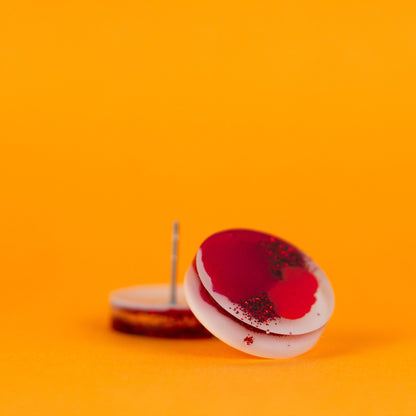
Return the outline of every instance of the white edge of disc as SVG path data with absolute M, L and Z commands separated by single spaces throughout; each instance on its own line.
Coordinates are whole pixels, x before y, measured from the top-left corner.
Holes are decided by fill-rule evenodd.
M 289 358 L 297 356 L 306 352 L 312 348 L 316 343 L 324 330 L 324 326 L 318 329 L 302 335 L 289 335 L 279 336 L 251 330 L 245 326 L 239 324 L 232 318 L 218 311 L 217 308 L 203 300 L 200 294 L 201 282 L 191 265 L 186 274 L 184 285 L 185 293 L 187 300 L 192 311 L 197 318 L 211 333 L 224 342 L 232 347 L 249 354 L 266 358 Z M 253 337 L 253 342 L 249 345 L 243 340 L 247 337 Z
M 161 312 L 171 310 L 190 310 L 186 300 L 182 284 L 177 286 L 177 303 L 172 305 L 169 301 L 170 297 L 170 285 L 166 284 L 155 284 L 153 285 L 139 285 L 121 288 L 112 291 L 109 296 L 109 302 L 112 308 L 128 309 L 135 311 L 156 311 Z
M 309 267 L 318 281 L 318 289 L 315 295 L 317 300 L 312 306 L 310 312 L 301 318 L 292 320 L 283 318 L 276 318 L 269 323 L 255 322 L 255 327 L 264 331 L 269 330 L 273 333 L 291 335 L 299 335 L 319 329 L 327 323 L 333 313 L 334 307 L 334 294 L 330 283 L 324 272 L 308 257 L 302 252 Z M 205 269 L 202 259 L 202 250 L 199 249 L 196 256 L 196 261 L 197 271 L 201 281 L 205 288 L 214 299 L 220 305 L 232 315 L 239 319 L 241 318 L 241 314 L 236 314 L 240 309 L 239 305 L 229 300 L 226 296 L 214 291 L 211 279 Z M 247 317 L 243 316 L 243 321 L 249 325 L 253 326 L 253 322 Z

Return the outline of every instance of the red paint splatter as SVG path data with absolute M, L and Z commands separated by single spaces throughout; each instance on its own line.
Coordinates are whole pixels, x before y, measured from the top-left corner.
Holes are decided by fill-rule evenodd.
M 265 248 L 265 250 L 269 257 L 269 261 L 271 272 L 280 279 L 282 278 L 282 273 L 283 269 L 290 266 L 293 267 L 305 267 L 305 262 L 303 256 L 299 251 L 288 243 L 282 240 L 270 236 L 269 241 L 260 244 Z
M 253 336 L 248 336 L 244 338 L 244 343 L 245 341 L 247 345 L 249 345 L 253 344 L 254 340 L 253 341 Z
M 314 275 L 307 270 L 297 267 L 285 267 L 282 272 L 282 280 L 277 283 L 268 293 L 270 299 L 273 303 L 279 316 L 289 319 L 296 319 L 300 318 L 310 311 L 312 306 L 316 300 L 315 293 L 318 287 L 318 283 Z
M 262 323 L 267 322 L 279 316 L 275 312 L 273 304 L 266 293 L 259 294 L 261 295 L 251 297 L 241 302 L 240 301 L 240 306 L 244 313 L 244 314 L 249 320 L 254 319 Z

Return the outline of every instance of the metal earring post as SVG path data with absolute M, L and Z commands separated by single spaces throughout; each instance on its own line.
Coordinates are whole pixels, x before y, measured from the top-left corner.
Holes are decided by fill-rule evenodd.
M 177 267 L 178 251 L 179 229 L 179 222 L 175 221 L 174 220 L 172 230 L 172 238 L 171 261 L 171 271 L 170 294 L 170 304 L 175 305 L 177 302 L 177 292 L 176 288 L 177 282 L 176 283 L 177 277 Z

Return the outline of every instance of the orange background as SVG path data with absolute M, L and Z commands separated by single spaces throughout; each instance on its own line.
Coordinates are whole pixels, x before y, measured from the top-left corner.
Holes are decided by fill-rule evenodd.
M 0 277 L 2 290 L 0 408 L 1 415 L 214 415 L 221 414 L 252 415 L 414 415 L 416 411 L 415 248 L 415 187 L 416 7 L 414 1 L 302 1 L 288 2 L 88 1 L 58 2 L 0 1 Z M 312 256 L 330 276 L 336 295 L 336 311 L 317 347 L 305 355 L 284 361 L 251 358 L 216 340 L 172 341 L 127 336 L 109 331 L 107 295 L 114 288 L 138 283 L 161 282 L 169 280 L 170 226 L 175 218 L 182 223 L 179 270 L 182 277 L 200 242 L 211 233 L 229 227 L 248 227 L 271 232 L 292 241 Z

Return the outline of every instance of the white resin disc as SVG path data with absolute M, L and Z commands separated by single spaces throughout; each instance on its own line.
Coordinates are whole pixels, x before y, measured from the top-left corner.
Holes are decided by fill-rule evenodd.
M 253 355 L 268 358 L 290 358 L 305 353 L 315 345 L 324 329 L 324 325 L 316 330 L 300 335 L 287 335 L 279 336 L 271 333 L 269 334 L 252 330 L 238 323 L 231 317 L 227 316 L 226 312 L 222 313 L 214 306 L 204 300 L 201 296 L 201 282 L 192 265 L 186 273 L 184 286 L 186 295 L 190 308 L 199 321 L 214 335 L 229 345 L 237 349 Z
M 144 311 L 165 311 L 174 309 L 177 310 L 189 310 L 189 307 L 186 301 L 183 286 L 178 284 L 176 288 L 177 300 L 175 304 L 170 304 L 170 285 L 164 284 L 160 284 L 158 285 L 139 285 L 117 289 L 111 292 L 109 298 L 110 305 L 114 308 Z
M 248 324 L 264 331 L 268 330 L 273 333 L 291 335 L 298 335 L 311 332 L 323 327 L 328 321 L 333 312 L 334 306 L 334 294 L 330 283 L 324 272 L 310 259 L 303 253 L 308 266 L 308 270 L 312 272 L 317 279 L 318 283 L 318 288 L 315 294 L 316 300 L 311 309 L 306 315 L 298 319 L 294 319 L 276 318 L 268 323 L 263 323 L 251 320 L 249 316 L 239 313 L 240 309 L 238 304 L 231 301 L 225 296 L 219 293 L 214 291 L 211 279 L 205 269 L 203 262 L 203 251 L 199 249 L 196 256 L 196 265 L 198 274 L 204 287 L 220 306 L 225 310 L 237 318 Z

